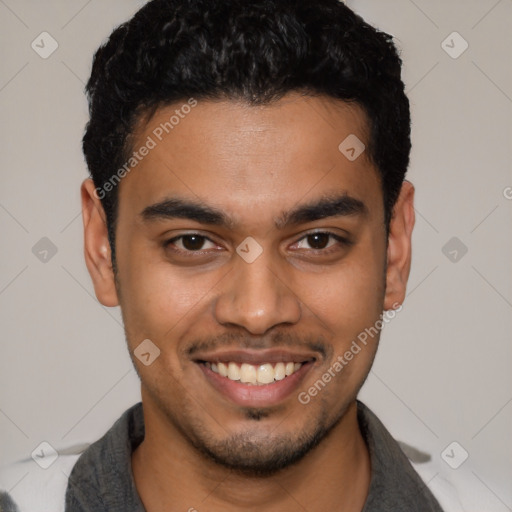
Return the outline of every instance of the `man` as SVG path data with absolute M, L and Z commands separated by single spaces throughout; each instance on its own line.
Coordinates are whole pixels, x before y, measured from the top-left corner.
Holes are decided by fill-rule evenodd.
M 142 402 L 126 412 L 105 436 L 82 455 L 70 475 L 66 497 L 67 511 L 232 511 L 247 510 L 440 511 L 440 507 L 382 424 L 356 397 L 372 366 L 386 312 L 402 307 L 411 262 L 411 235 L 414 223 L 413 186 L 404 180 L 410 152 L 409 108 L 400 76 L 401 64 L 390 36 L 372 28 L 339 1 L 153 0 L 117 30 L 96 54 L 88 87 L 91 117 L 82 144 L 91 176 L 82 186 L 86 262 L 99 300 L 104 306 L 121 306 L 129 351 L 141 380 Z

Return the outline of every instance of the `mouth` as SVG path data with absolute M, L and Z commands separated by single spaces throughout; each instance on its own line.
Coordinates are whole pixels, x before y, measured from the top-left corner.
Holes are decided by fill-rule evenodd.
M 245 351 L 219 354 L 203 355 L 195 360 L 201 371 L 213 388 L 231 401 L 239 405 L 254 407 L 262 407 L 275 405 L 287 398 L 300 384 L 315 362 L 317 358 L 310 354 L 292 354 L 284 352 L 270 351 Z
M 227 363 L 221 362 L 216 363 L 204 362 L 205 366 L 210 369 L 215 373 L 232 381 L 261 386 L 270 384 L 282 380 L 298 371 L 304 363 L 284 362 L 279 362 L 274 364 L 266 363 L 256 366 L 252 364 L 245 363 L 239 364 L 232 361 Z

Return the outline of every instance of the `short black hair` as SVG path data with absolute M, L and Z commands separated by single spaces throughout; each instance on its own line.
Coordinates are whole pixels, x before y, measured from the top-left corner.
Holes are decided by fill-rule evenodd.
M 321 95 L 358 104 L 367 115 L 369 135 L 366 153 L 378 171 L 381 179 L 387 227 L 407 169 L 411 145 L 409 104 L 401 77 L 401 61 L 391 36 L 374 28 L 339 0 L 170 0 L 152 0 L 142 7 L 132 19 L 116 28 L 108 40 L 95 54 L 91 75 L 86 87 L 89 101 L 90 118 L 83 139 L 83 152 L 106 214 L 113 261 L 115 266 L 115 230 L 118 200 L 118 186 L 103 187 L 126 162 L 132 150 L 131 139 L 138 120 L 162 106 L 179 101 L 226 99 L 243 100 L 252 105 L 268 104 L 294 91 L 314 96 Z

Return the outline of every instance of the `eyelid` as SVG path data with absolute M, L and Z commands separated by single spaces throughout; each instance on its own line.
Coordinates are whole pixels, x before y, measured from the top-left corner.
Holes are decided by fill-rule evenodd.
M 334 232 L 328 229 L 317 228 L 315 229 L 304 233 L 291 244 L 294 245 L 303 240 L 309 236 L 317 234 L 324 234 L 329 236 L 333 238 L 339 242 L 345 245 L 351 245 L 354 243 L 351 237 L 348 233 L 344 235 Z
M 182 233 L 170 238 L 166 238 L 163 242 L 163 247 L 166 248 L 176 243 L 176 241 L 188 236 L 197 236 L 214 245 L 218 248 L 220 244 L 213 240 L 211 237 L 204 234 L 199 231 L 190 231 Z M 173 249 L 177 252 L 192 254 L 201 254 L 207 251 L 211 251 L 213 248 L 201 249 L 196 251 L 179 248 Z
M 327 255 L 331 252 L 334 252 L 344 247 L 347 248 L 353 245 L 354 241 L 349 234 L 343 235 L 329 229 L 315 228 L 304 233 L 288 246 L 293 251 L 306 251 L 309 253 L 314 253 Z M 209 236 L 203 233 L 199 230 L 191 230 L 176 235 L 170 238 L 165 239 L 162 244 L 165 249 L 174 244 L 173 250 L 176 253 L 199 256 L 208 253 L 225 249 L 222 245 Z M 334 239 L 337 243 L 333 244 L 321 249 L 293 248 L 299 243 L 308 237 L 317 234 L 324 234 Z M 214 245 L 216 247 L 203 248 L 196 251 L 184 248 L 176 247 L 176 242 L 187 236 L 197 236 Z
M 164 234 L 160 236 L 166 240 L 164 241 L 170 242 L 183 237 L 188 236 L 196 236 L 204 238 L 216 243 L 210 233 L 207 233 L 200 229 L 196 229 L 192 228 L 193 229 L 177 229 L 170 231 L 168 231 Z M 173 232 L 178 234 L 169 234 Z

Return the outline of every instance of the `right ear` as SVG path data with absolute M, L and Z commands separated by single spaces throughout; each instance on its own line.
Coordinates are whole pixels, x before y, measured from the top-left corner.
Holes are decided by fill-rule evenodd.
M 100 303 L 110 307 L 117 306 L 119 302 L 115 282 L 115 275 L 112 267 L 111 250 L 108 235 L 106 216 L 92 179 L 87 179 L 82 183 L 81 190 L 82 213 L 84 230 L 84 254 L 87 267 L 93 282 L 96 296 Z

